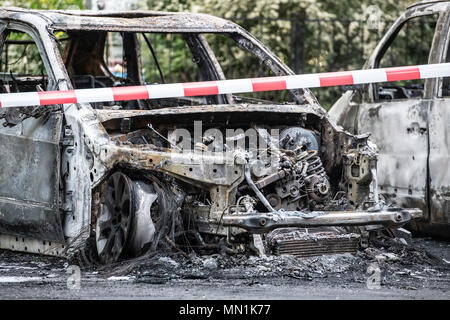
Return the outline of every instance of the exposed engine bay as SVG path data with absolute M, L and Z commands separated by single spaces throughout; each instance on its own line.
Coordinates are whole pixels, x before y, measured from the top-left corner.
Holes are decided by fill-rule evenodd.
M 323 235 L 328 233 L 335 241 L 348 230 L 355 231 L 351 226 L 370 225 L 370 230 L 400 225 L 419 214 L 416 210 L 389 208 L 379 200 L 376 191 L 376 151 L 365 136 L 356 137 L 336 128 L 327 119 L 297 106 L 233 105 L 234 112 L 227 112 L 228 106 L 190 107 L 144 111 L 95 110 L 109 135 L 122 149 L 117 167 L 96 189 L 98 202 L 92 216 L 96 218 L 97 248 L 102 262 L 115 261 L 124 253 L 136 255 L 148 250 L 156 250 L 159 240 L 166 239 L 174 247 L 184 250 L 196 249 L 243 250 L 249 246 L 261 254 L 270 249 L 269 243 L 264 244 L 266 235 L 274 229 L 295 233 L 301 227 L 310 227 L 311 233 L 317 230 Z M 357 227 L 348 250 L 355 248 L 355 244 L 367 238 L 369 228 Z M 147 155 L 144 160 L 128 160 L 149 148 L 167 155 Z M 115 246 L 116 240 L 110 239 L 112 230 L 116 230 L 121 225 L 120 243 Z M 128 163 L 144 163 L 151 166 L 151 171 L 139 170 Z M 346 226 L 351 228 L 335 228 L 333 233 L 316 227 Z M 277 112 L 271 112 L 276 106 Z

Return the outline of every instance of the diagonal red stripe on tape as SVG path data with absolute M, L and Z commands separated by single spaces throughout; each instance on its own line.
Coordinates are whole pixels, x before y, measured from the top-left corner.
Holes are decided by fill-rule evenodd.
M 251 79 L 253 90 L 254 92 L 263 91 L 281 90 L 285 90 L 287 88 L 286 85 L 286 81 L 284 77 L 265 77 L 261 78 L 253 78 Z
M 114 101 L 133 100 L 145 99 L 149 99 L 149 94 L 146 86 L 126 86 L 124 87 L 115 87 L 111 88 L 113 93 L 113 97 Z
M 404 67 L 386 68 L 387 81 L 411 80 L 420 79 L 420 71 L 418 67 L 414 66 L 410 67 Z
M 67 103 L 76 103 L 77 101 L 76 95 L 74 90 L 70 90 L 66 91 L 42 91 L 38 92 L 38 94 L 40 101 L 40 105 L 66 104 Z
M 352 72 L 335 72 L 331 73 L 319 74 L 320 84 L 320 86 L 323 87 L 329 86 L 346 85 L 350 85 L 354 83 L 353 77 L 351 73 Z
M 219 93 L 218 88 L 216 81 L 202 81 L 204 82 L 199 82 L 197 83 L 193 82 L 187 83 L 183 83 L 183 87 L 185 96 L 192 96 L 211 95 L 215 95 Z

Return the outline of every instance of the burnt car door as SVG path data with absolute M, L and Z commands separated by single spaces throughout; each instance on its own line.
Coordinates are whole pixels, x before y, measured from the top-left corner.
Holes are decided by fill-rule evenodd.
M 450 220 L 450 78 L 439 78 L 436 82 L 435 89 L 433 93 L 433 102 L 430 106 L 428 117 L 429 139 L 429 179 L 430 219 L 434 233 L 444 236 L 448 236 Z M 446 19 L 439 35 L 439 46 L 437 46 L 436 51 L 439 56 L 440 62 L 450 62 L 450 12 L 446 12 Z M 427 225 L 420 228 L 430 228 Z
M 14 105 L 14 101 L 7 99 L 0 111 L 0 233 L 4 234 L 51 241 L 64 242 L 64 237 L 61 222 L 59 198 L 60 166 L 60 139 L 62 127 L 62 116 L 55 106 L 46 107 L 6 108 Z M 0 93 L 26 92 L 54 90 L 55 83 L 52 71 L 39 36 L 36 31 L 22 24 L 10 23 L 3 27 L 0 46 L 1 56 Z
M 380 192 L 389 202 L 402 207 L 414 207 L 422 209 L 425 217 L 428 210 L 428 179 L 429 131 L 428 125 L 429 111 L 431 105 L 436 79 L 428 79 L 385 83 L 374 83 L 352 91 L 346 92 L 330 111 L 331 118 L 348 130 L 357 134 L 370 132 L 372 141 L 377 145 L 379 153 L 378 170 L 378 183 Z M 433 14 L 422 12 L 412 17 L 406 16 L 396 22 L 380 42 L 364 67 L 370 69 L 434 63 L 438 63 L 438 38 L 434 31 L 441 28 L 446 19 L 445 15 Z

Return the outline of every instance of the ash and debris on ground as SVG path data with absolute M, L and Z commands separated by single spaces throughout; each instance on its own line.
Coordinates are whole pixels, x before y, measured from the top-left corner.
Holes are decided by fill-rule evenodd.
M 209 285 L 208 290 L 217 286 L 271 287 L 288 286 L 299 288 L 325 287 L 346 290 L 364 290 L 369 276 L 368 267 L 374 264 L 379 268 L 381 277 L 380 284 L 382 288 L 404 292 L 432 292 L 434 298 L 450 299 L 450 243 L 424 238 L 418 238 L 410 245 L 389 241 L 373 244 L 354 253 L 328 255 L 306 258 L 298 258 L 288 255 L 260 257 L 248 254 L 224 254 L 200 255 L 192 253 L 187 257 L 180 253 L 160 253 L 151 256 L 128 260 L 111 266 L 100 266 L 82 267 L 83 286 L 97 291 L 90 292 L 94 297 L 103 286 L 107 292 L 113 283 L 127 283 L 131 295 L 134 291 L 130 288 L 143 291 L 155 285 L 161 288 L 181 287 L 187 290 L 193 283 Z M 12 284 L 17 286 L 17 296 L 21 297 L 24 290 L 32 296 L 37 286 L 45 291 L 47 287 L 69 297 L 74 295 L 73 291 L 66 293 L 67 269 L 72 262 L 65 259 L 0 250 L 0 288 L 11 288 Z M 7 289 L 1 297 L 9 297 Z M 118 286 L 117 295 L 123 293 Z
M 250 285 L 264 279 L 289 278 L 310 281 L 321 279 L 332 282 L 355 282 L 366 283 L 368 276 L 368 267 L 375 263 L 381 272 L 381 285 L 413 290 L 429 285 L 429 281 L 440 282 L 443 288 L 450 289 L 450 243 L 437 244 L 430 250 L 420 242 L 427 240 L 421 240 L 412 245 L 406 245 L 393 241 L 386 241 L 361 250 L 354 254 L 350 253 L 327 255 L 305 258 L 299 258 L 289 255 L 259 257 L 254 255 L 240 254 L 231 255 L 217 254 L 203 256 L 192 253 L 188 258 L 179 253 L 173 254 L 158 254 L 148 258 L 137 261 L 130 261 L 117 266 L 99 268 L 99 274 L 108 277 L 114 277 L 126 275 L 133 278 L 136 282 L 153 283 L 163 283 L 178 279 L 233 280 L 247 280 Z

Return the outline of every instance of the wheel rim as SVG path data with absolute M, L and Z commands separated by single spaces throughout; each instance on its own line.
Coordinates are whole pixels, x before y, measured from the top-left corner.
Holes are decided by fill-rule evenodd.
M 115 172 L 108 180 L 103 191 L 103 195 L 99 210 L 99 214 L 97 218 L 96 235 L 97 251 L 101 262 L 106 263 L 116 262 L 126 249 L 131 222 L 133 208 L 132 190 L 131 180 L 124 174 L 120 172 Z

